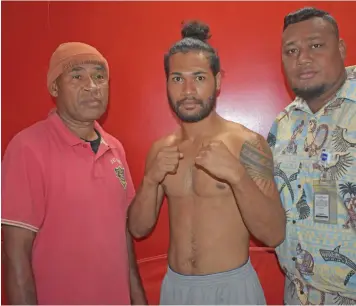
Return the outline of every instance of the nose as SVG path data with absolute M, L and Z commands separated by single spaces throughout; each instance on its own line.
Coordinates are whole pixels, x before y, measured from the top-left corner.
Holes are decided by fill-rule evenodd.
M 93 78 L 89 76 L 87 79 L 87 83 L 86 81 L 84 89 L 87 91 L 97 90 L 98 89 L 98 85 L 97 84 L 93 79 Z
M 309 48 L 301 48 L 299 51 L 298 55 L 297 60 L 298 65 L 302 65 L 309 64 L 313 61 L 312 60 L 311 54 Z
M 183 84 L 183 92 L 185 96 L 188 96 L 196 93 L 196 85 L 194 81 L 195 80 L 186 79 Z

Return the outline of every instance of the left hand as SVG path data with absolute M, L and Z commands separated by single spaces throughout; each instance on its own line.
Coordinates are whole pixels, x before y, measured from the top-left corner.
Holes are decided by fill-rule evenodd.
M 217 178 L 226 181 L 231 184 L 235 184 L 238 180 L 241 175 L 241 170 L 243 167 L 240 163 L 237 157 L 232 154 L 227 147 L 222 141 L 209 141 L 211 142 L 204 143 L 198 154 L 195 159 L 195 164 L 207 170 L 211 174 Z

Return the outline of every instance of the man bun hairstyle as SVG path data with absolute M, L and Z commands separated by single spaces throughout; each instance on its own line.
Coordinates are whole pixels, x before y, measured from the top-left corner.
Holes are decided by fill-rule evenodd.
M 187 38 L 191 38 L 195 39 L 200 40 L 206 43 L 209 38 L 211 37 L 210 33 L 210 29 L 208 25 L 201 23 L 197 21 L 193 21 L 183 25 L 181 32 L 182 39 Z
M 218 55 L 216 51 L 207 41 L 211 38 L 210 29 L 208 25 L 202 22 L 195 20 L 186 23 L 182 23 L 183 25 L 181 32 L 182 39 L 174 44 L 164 56 L 164 66 L 166 77 L 168 80 L 169 70 L 169 58 L 173 55 L 177 53 L 200 52 L 205 52 L 210 62 L 210 67 L 214 76 L 216 76 L 220 71 L 220 60 Z

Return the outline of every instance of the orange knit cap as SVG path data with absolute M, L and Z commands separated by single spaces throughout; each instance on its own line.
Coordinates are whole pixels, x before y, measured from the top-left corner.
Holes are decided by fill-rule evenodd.
M 87 44 L 79 42 L 68 42 L 60 45 L 58 47 L 54 52 L 51 57 L 48 71 L 47 76 L 47 87 L 49 91 L 52 84 L 64 71 L 70 67 L 75 65 L 93 62 L 94 63 L 101 63 L 106 69 L 109 76 L 109 69 L 107 60 L 104 57 L 98 50 L 91 46 Z

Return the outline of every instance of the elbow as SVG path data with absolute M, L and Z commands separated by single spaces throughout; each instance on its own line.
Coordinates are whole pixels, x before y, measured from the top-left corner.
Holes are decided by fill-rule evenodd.
M 286 235 L 286 233 L 285 222 L 283 226 L 279 226 L 271 231 L 268 237 L 266 237 L 265 242 L 264 240 L 265 245 L 272 248 L 276 248 L 277 247 L 284 242 Z
M 132 237 L 136 239 L 140 239 L 144 237 L 146 234 L 139 222 L 138 223 L 137 218 L 134 214 L 133 209 L 132 211 L 133 206 L 132 203 L 129 207 L 127 214 L 127 228 Z
M 129 209 L 128 213 L 127 226 L 130 233 L 133 237 L 137 239 L 141 239 L 144 238 L 150 234 L 155 226 L 155 221 L 157 218 L 157 216 L 153 216 L 149 218 L 146 217 L 148 216 L 143 216 L 142 214 L 138 214 L 132 209 L 133 205 Z
M 267 240 L 265 244 L 267 244 L 265 245 L 272 248 L 276 248 L 277 247 L 284 242 L 285 238 L 285 234 L 282 234 L 282 233 L 278 235 L 274 235 L 274 237 L 269 237 L 271 238 Z
M 145 231 L 140 229 L 130 228 L 129 227 L 129 231 L 132 236 L 136 239 L 141 239 L 146 237 L 149 233 L 149 231 Z
M 141 239 L 146 237 L 151 231 L 151 229 L 143 226 L 141 226 L 130 221 L 130 218 L 128 221 L 128 229 L 131 235 L 136 239 Z
M 131 235 L 136 239 L 140 239 L 144 237 L 146 233 L 140 227 L 136 226 L 129 220 L 128 223 L 128 230 Z
M 275 219 L 271 225 L 270 224 L 270 229 L 268 237 L 265 242 L 265 243 L 268 247 L 275 248 L 277 247 L 284 242 L 286 235 L 286 215 L 284 210 L 281 205 L 280 209 L 280 213 L 277 220 Z

